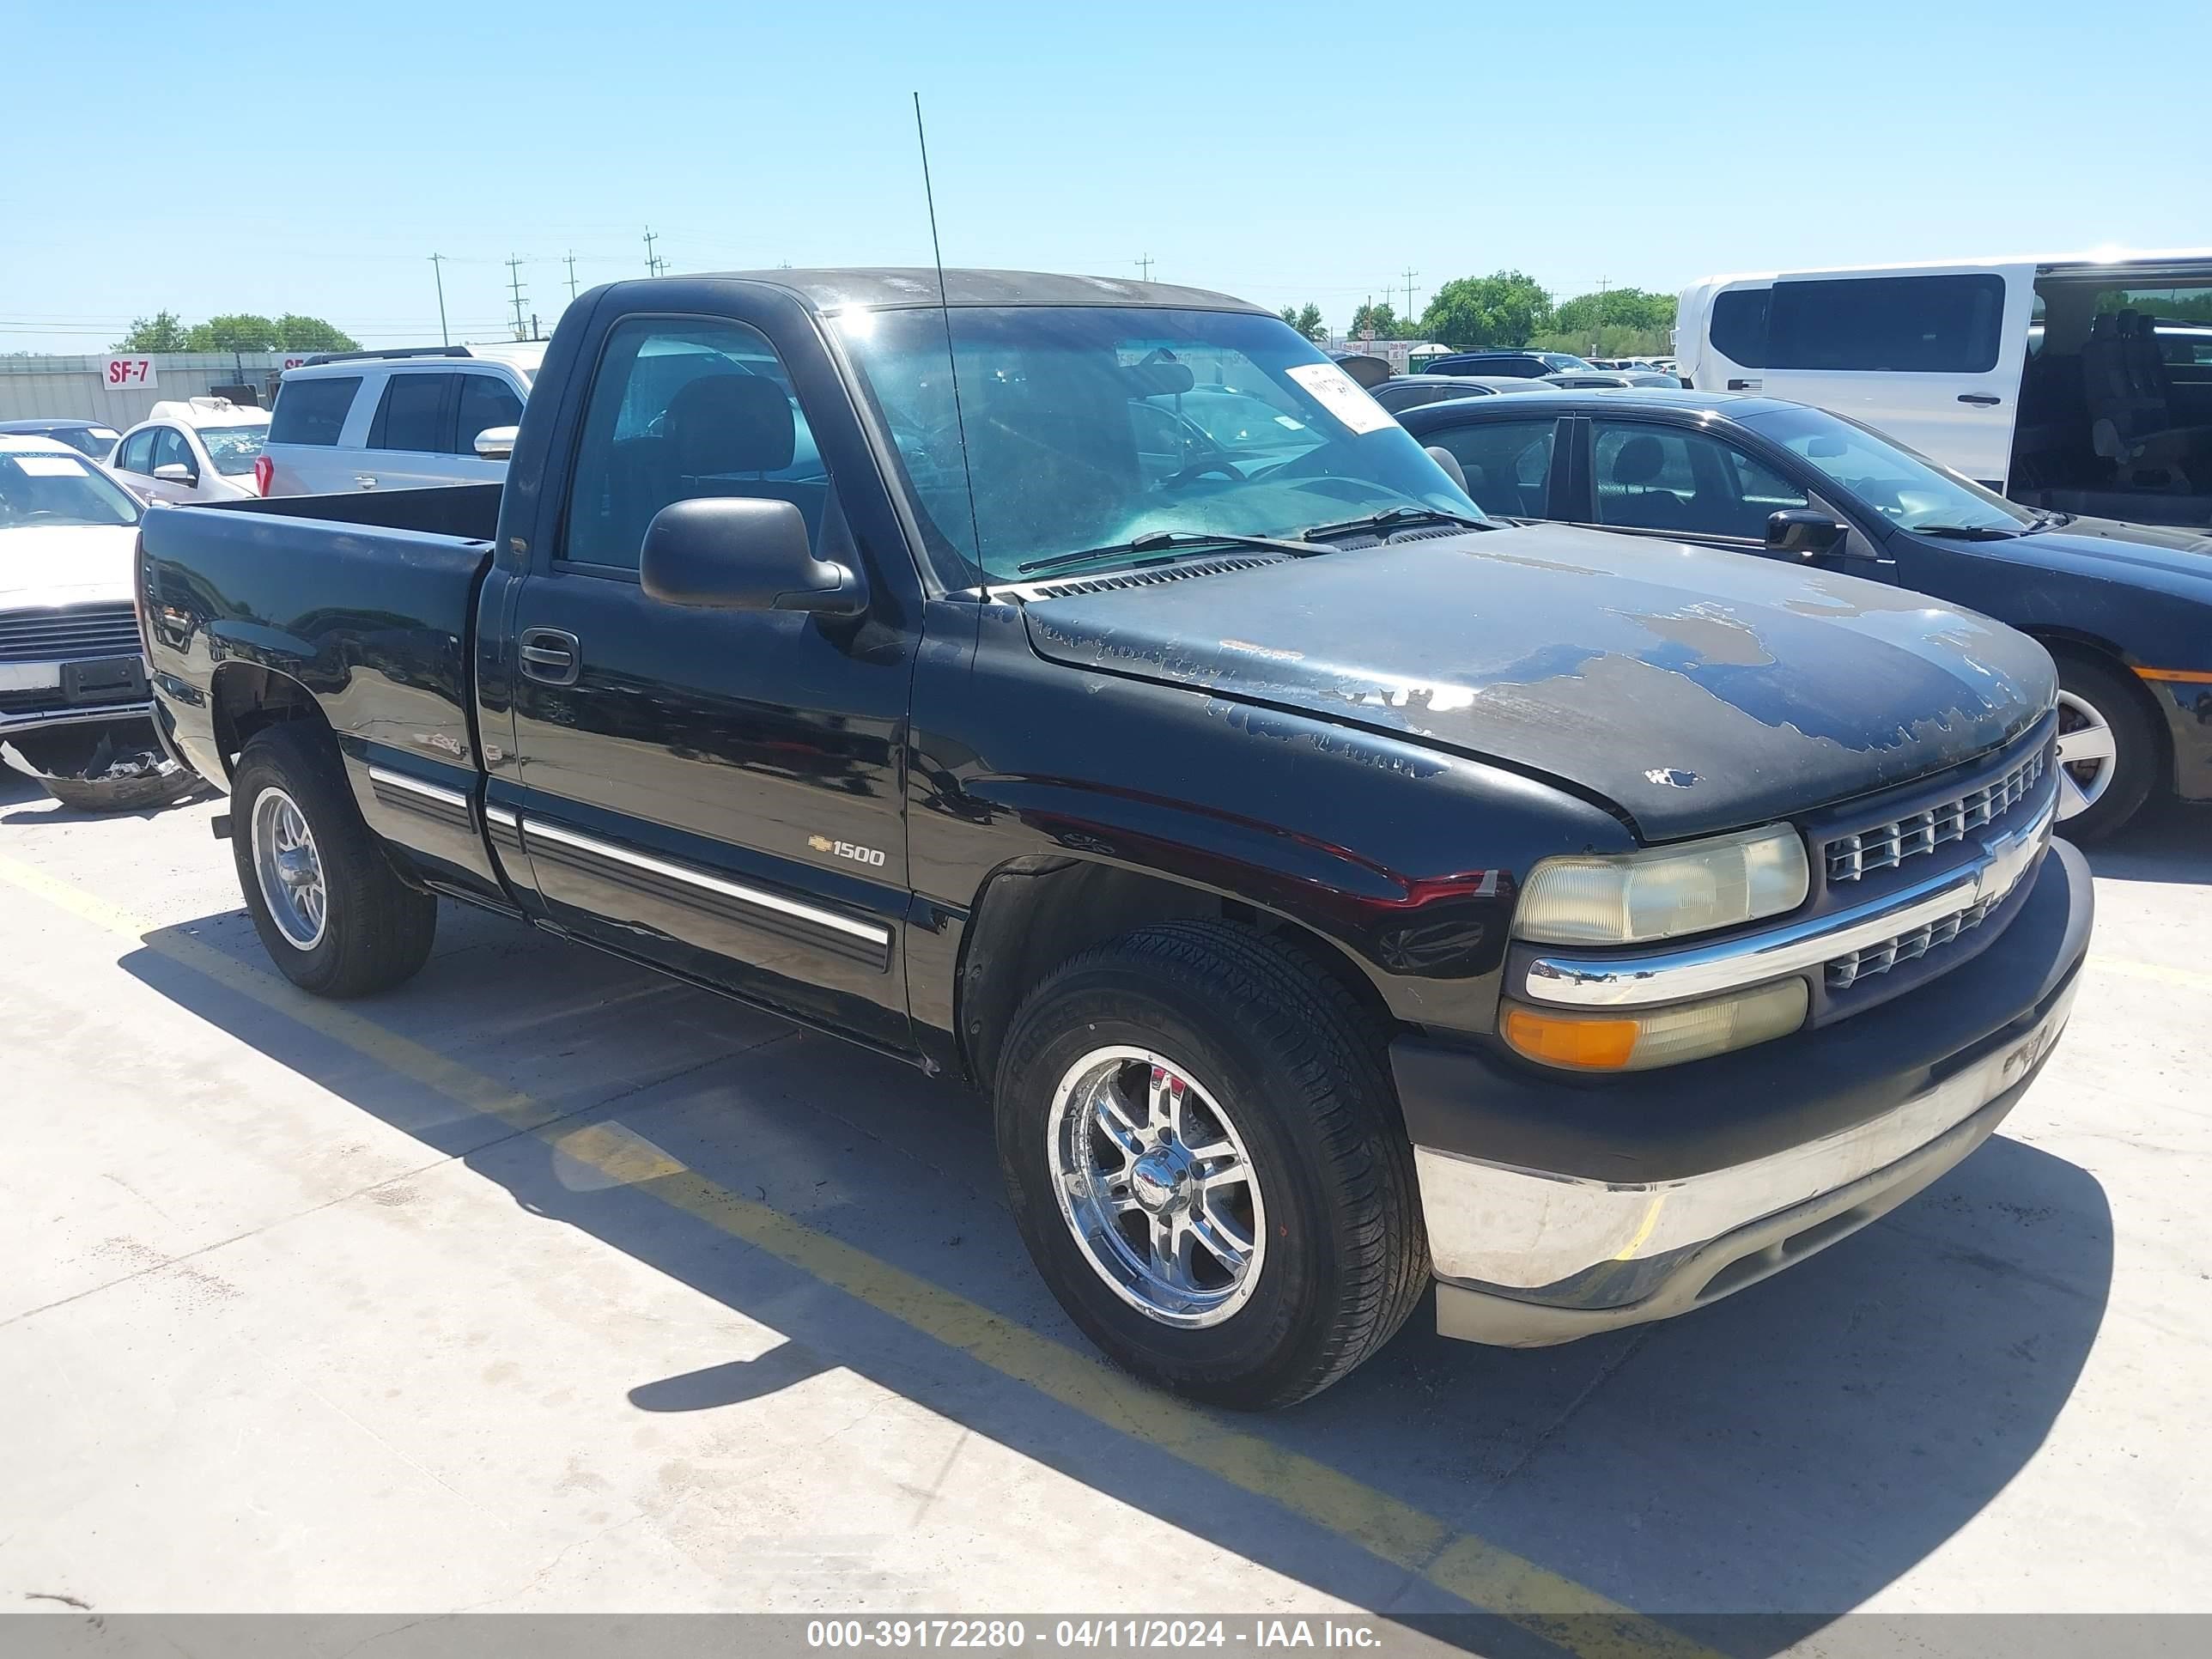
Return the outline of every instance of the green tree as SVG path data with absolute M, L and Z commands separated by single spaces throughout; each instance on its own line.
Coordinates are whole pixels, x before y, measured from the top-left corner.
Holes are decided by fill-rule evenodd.
M 1326 336 L 1326 325 L 1322 313 L 1316 305 L 1310 302 L 1300 308 L 1296 318 L 1292 321 L 1292 326 L 1310 340 L 1319 340 Z
M 151 319 L 136 318 L 128 334 L 111 348 L 116 351 L 137 353 L 179 352 L 186 349 L 187 333 L 176 313 L 161 309 Z
M 186 336 L 186 349 L 196 352 L 232 351 L 274 349 L 279 343 L 276 323 L 268 318 L 252 313 L 233 313 L 216 317 L 191 327 Z
M 1409 337 L 1411 325 L 1400 319 L 1389 302 L 1364 302 L 1355 310 L 1349 325 L 1349 335 L 1355 339 L 1360 338 L 1364 330 L 1372 326 L 1376 338 L 1387 340 Z
M 358 342 L 323 319 L 288 313 L 275 321 L 278 348 L 287 351 L 331 351 L 358 349 Z
M 1552 327 L 1553 301 L 1546 290 L 1532 278 L 1518 271 L 1503 270 L 1485 277 L 1462 277 L 1444 283 L 1428 303 L 1416 332 L 1423 337 L 1462 349 L 1524 346 L 1538 333 Z
M 1674 325 L 1676 307 L 1675 297 L 1625 287 L 1579 295 L 1559 304 L 1554 309 L 1553 328 L 1560 333 L 1589 337 L 1607 327 L 1620 327 L 1647 333 L 1662 333 Z

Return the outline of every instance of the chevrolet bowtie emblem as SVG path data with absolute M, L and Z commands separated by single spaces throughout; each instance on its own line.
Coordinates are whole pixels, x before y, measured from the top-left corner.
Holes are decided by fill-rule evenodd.
M 809 837 L 808 845 L 815 851 L 826 854 L 832 851 L 834 844 L 830 839 L 819 835 L 815 835 Z

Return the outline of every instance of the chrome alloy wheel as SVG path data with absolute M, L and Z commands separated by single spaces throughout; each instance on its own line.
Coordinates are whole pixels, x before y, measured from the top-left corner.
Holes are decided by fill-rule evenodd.
M 1122 1300 L 1158 1322 L 1188 1329 L 1217 1325 L 1242 1309 L 1258 1283 L 1266 1250 L 1266 1216 L 1261 1188 L 1246 1147 L 1217 1096 L 1167 1057 L 1139 1048 L 1116 1046 L 1090 1051 L 1068 1067 L 1053 1093 L 1048 1131 L 1048 1158 L 1060 1212 L 1088 1263 Z
M 2073 690 L 2060 690 L 2057 699 L 2059 726 L 2057 744 L 2057 760 L 2060 773 L 2057 817 L 2062 821 L 2082 813 L 2101 799 L 2110 787 L 2118 769 L 2115 732 L 2107 719 L 2091 703 Z
M 254 867 L 262 896 L 278 929 L 289 945 L 302 951 L 313 951 L 324 938 L 327 919 L 327 889 L 319 855 L 307 822 L 292 798 L 280 787 L 264 788 L 255 801 L 250 830 Z

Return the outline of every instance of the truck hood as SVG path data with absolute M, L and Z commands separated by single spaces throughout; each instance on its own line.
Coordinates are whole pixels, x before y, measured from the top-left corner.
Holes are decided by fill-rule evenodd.
M 2041 647 L 1997 622 L 1875 582 L 1737 554 L 1550 525 L 1400 543 L 1179 580 L 1031 599 L 1024 609 L 1032 647 L 1048 659 L 1377 729 L 1563 782 L 1613 803 L 1653 841 L 1739 827 L 1905 782 L 1970 760 L 2023 732 L 2052 705 L 2055 671 Z
M 137 533 L 136 526 L 34 526 L 0 528 L 0 611 L 40 609 L 84 604 L 130 602 L 133 550 Z

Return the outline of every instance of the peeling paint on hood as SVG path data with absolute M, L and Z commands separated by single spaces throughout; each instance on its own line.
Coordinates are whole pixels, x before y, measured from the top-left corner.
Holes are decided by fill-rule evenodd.
M 2011 739 L 2043 715 L 2056 693 L 2051 659 L 2032 640 L 1987 618 L 1877 583 L 1760 559 L 1563 526 L 1540 526 L 1335 553 L 1184 581 L 1033 601 L 1024 608 L 1032 647 L 1047 659 L 1413 737 L 1449 750 L 1568 781 L 1612 800 L 1655 841 L 1739 827 L 1898 784 L 1963 763 Z

